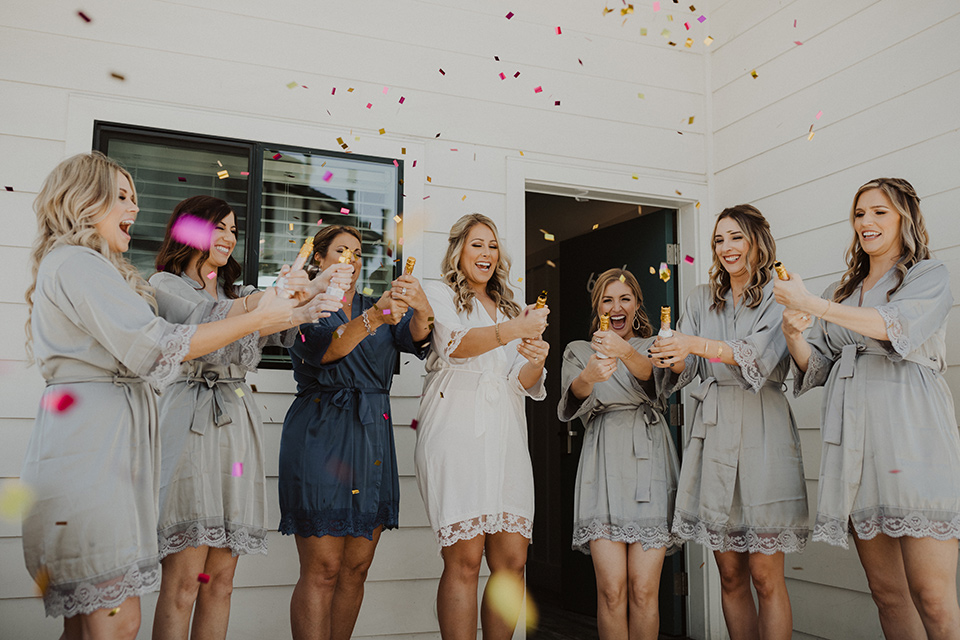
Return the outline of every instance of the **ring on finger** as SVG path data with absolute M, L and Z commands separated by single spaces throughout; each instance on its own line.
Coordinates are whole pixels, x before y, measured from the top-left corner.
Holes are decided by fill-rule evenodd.
M 406 295 L 406 287 L 402 287 L 400 292 L 402 296 L 403 295 Z

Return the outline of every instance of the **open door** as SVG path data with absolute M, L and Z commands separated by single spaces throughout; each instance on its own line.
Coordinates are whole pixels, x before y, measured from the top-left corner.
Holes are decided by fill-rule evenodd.
M 648 315 L 657 328 L 660 305 L 670 305 L 676 312 L 678 289 L 675 277 L 663 282 L 655 272 L 667 258 L 668 245 L 675 245 L 677 210 L 526 193 L 526 262 L 525 287 L 530 301 L 543 289 L 548 290 L 551 312 L 545 338 L 552 346 L 547 362 L 547 401 L 527 403 L 529 442 L 535 477 L 536 509 L 533 544 L 528 553 L 527 582 L 535 598 L 566 610 L 596 617 L 596 580 L 590 557 L 571 549 L 574 489 L 584 427 L 579 421 L 565 423 L 558 421 L 556 409 L 560 393 L 560 371 L 564 347 L 573 340 L 589 339 L 590 295 L 595 278 L 608 268 L 623 267 L 635 274 L 641 286 Z M 682 551 L 666 559 L 661 579 L 660 600 L 661 635 L 668 637 L 685 635 L 685 577 Z M 682 450 L 678 425 L 670 426 L 678 451 Z M 545 232 L 553 235 L 554 241 L 545 240 Z M 679 417 L 683 412 L 674 409 L 671 413 Z

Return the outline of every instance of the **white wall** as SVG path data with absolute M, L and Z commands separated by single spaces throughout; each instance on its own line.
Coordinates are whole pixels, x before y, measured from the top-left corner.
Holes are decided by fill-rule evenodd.
M 418 259 L 421 276 L 437 275 L 449 225 L 465 212 L 481 211 L 496 219 L 515 261 L 515 279 L 523 273 L 523 193 L 525 181 L 592 188 L 634 199 L 654 199 L 684 207 L 683 219 L 695 220 L 693 202 L 706 197 L 703 25 L 694 25 L 695 48 L 671 47 L 658 35 L 663 28 L 682 33 L 682 25 L 639 5 L 624 26 L 619 15 L 602 16 L 601 7 L 575 0 L 467 3 L 455 1 L 371 0 L 367 2 L 215 0 L 86 0 L 82 9 L 94 22 L 82 22 L 74 6 L 50 0 L 7 2 L 0 13 L 0 184 L 15 192 L 0 191 L 5 227 L 0 244 L 0 430 L 0 481 L 17 477 L 43 384 L 34 368 L 25 370 L 22 327 L 27 313 L 22 297 L 29 280 L 28 257 L 35 230 L 30 205 L 45 175 L 65 156 L 90 149 L 94 119 L 334 150 L 342 136 L 353 152 L 397 158 L 405 162 L 405 250 Z M 401 529 L 384 535 L 372 568 L 356 634 L 408 640 L 438 637 L 433 601 L 441 565 L 414 481 L 412 458 L 414 434 L 408 425 L 416 413 L 422 367 L 413 361 L 395 382 L 392 399 L 401 475 Z M 270 556 L 240 560 L 232 613 L 230 638 L 288 637 L 288 600 L 298 572 L 293 542 L 273 532 Z M 18 524 L 0 520 L 0 638 L 56 637 L 58 621 L 45 619 L 23 566 Z M 252 377 L 265 418 L 272 524 L 279 520 L 275 492 L 280 425 L 295 385 L 288 373 L 264 371 Z M 148 638 L 155 596 L 144 598 L 141 638 Z M 309 88 L 286 89 L 291 80 Z
M 873 177 L 890 176 L 908 178 L 920 194 L 935 256 L 949 264 L 955 297 L 960 303 L 960 227 L 955 218 L 960 187 L 960 54 L 951 35 L 960 27 L 960 6 L 953 0 L 898 1 L 894 0 L 808 0 L 775 3 L 758 0 L 731 0 L 716 3 L 710 15 L 716 44 L 709 58 L 713 124 L 712 185 L 717 209 L 741 202 L 753 202 L 769 219 L 778 243 L 778 255 L 789 269 L 802 275 L 810 289 L 818 293 L 843 273 L 843 253 L 853 237 L 848 218 L 853 195 L 859 186 Z M 878 618 L 854 550 L 844 551 L 816 542 L 801 555 L 786 556 L 786 568 L 794 615 L 795 638 L 881 638 Z M 815 512 L 820 454 L 819 416 L 821 393 L 811 393 L 792 403 L 799 424 L 812 516 Z M 948 338 L 948 378 L 955 397 L 960 399 L 960 315 L 954 306 Z M 814 124 L 815 138 L 808 140 L 809 124 Z

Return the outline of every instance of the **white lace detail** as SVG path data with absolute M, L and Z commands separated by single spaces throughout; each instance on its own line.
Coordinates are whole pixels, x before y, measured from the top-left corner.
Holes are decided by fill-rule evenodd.
M 673 532 L 682 538 L 699 543 L 714 551 L 732 551 L 744 553 L 760 553 L 768 555 L 778 552 L 791 553 L 802 552 L 806 545 L 809 532 L 807 528 L 788 528 L 763 530 L 752 528 L 732 530 L 723 525 L 712 525 L 691 516 L 677 512 L 673 524 Z
M 888 338 L 893 348 L 901 359 L 909 354 L 910 350 L 909 345 L 909 341 L 904 334 L 902 325 L 896 309 L 888 305 L 876 307 L 877 312 L 880 314 L 884 321 Z
M 615 525 L 595 519 L 586 524 L 580 523 L 573 535 L 572 542 L 572 548 L 590 556 L 589 543 L 594 540 L 603 539 L 630 544 L 639 542 L 644 550 L 655 548 L 666 548 L 668 555 L 678 550 L 683 545 L 683 540 L 677 535 L 671 533 L 666 519 L 654 524 L 633 522 L 622 526 Z
M 453 357 L 452 355 L 458 348 L 462 340 L 470 330 L 465 328 L 452 331 L 450 335 L 450 338 L 443 350 L 445 355 L 448 357 Z
M 175 325 L 173 330 L 164 337 L 160 346 L 160 352 L 156 363 L 143 378 L 147 382 L 159 390 L 163 390 L 180 376 L 182 363 L 190 348 L 191 340 L 197 328 L 197 325 Z
M 207 527 L 199 523 L 188 523 L 186 530 L 180 524 L 158 533 L 158 540 L 161 559 L 169 555 L 182 551 L 188 547 L 196 548 L 202 546 L 217 548 L 229 548 L 234 557 L 244 554 L 267 554 L 266 530 L 247 526 L 238 526 L 228 525 L 229 530 L 222 526 Z
M 80 614 L 89 614 L 100 609 L 112 609 L 120 605 L 127 598 L 140 596 L 158 589 L 160 582 L 160 567 L 156 560 L 151 560 L 130 567 L 119 577 L 94 584 L 86 581 L 65 585 L 50 585 L 43 596 L 46 615 L 50 617 L 70 617 Z
M 255 372 L 260 361 L 261 357 L 261 340 L 259 330 L 240 338 L 237 342 L 239 345 L 239 363 L 246 371 Z
M 733 357 L 738 364 L 740 369 L 732 368 L 736 375 L 749 385 L 755 393 L 759 391 L 765 382 L 757 364 L 758 355 L 755 348 L 750 344 L 742 340 L 726 341 L 731 346 Z
M 234 300 L 230 299 L 231 300 L 225 300 L 219 301 L 214 304 L 208 317 L 203 320 L 204 323 L 209 322 L 213 322 L 225 319 L 232 307 Z
M 794 376 L 794 387 L 793 396 L 797 397 L 813 388 L 824 384 L 834 363 L 827 358 L 816 349 L 812 348 L 807 366 L 807 372 L 802 372 L 791 357 L 790 363 L 792 375 Z
M 481 534 L 492 534 L 501 532 L 518 533 L 528 539 L 532 539 L 532 520 L 524 517 L 504 512 L 498 515 L 485 515 L 455 523 L 441 528 L 437 533 L 438 540 L 442 547 L 447 547 L 459 541 L 471 539 Z
M 846 549 L 849 549 L 848 540 L 848 527 L 845 521 L 818 515 L 813 532 L 813 542 L 823 542 Z

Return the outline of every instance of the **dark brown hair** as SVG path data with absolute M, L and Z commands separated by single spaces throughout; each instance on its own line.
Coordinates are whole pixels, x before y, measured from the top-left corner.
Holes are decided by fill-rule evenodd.
M 748 204 L 740 204 L 723 210 L 718 216 L 711 239 L 711 249 L 713 257 L 709 275 L 709 283 L 713 300 L 710 309 L 721 311 L 725 308 L 725 295 L 731 289 L 729 272 L 725 269 L 716 251 L 716 229 L 721 220 L 728 218 L 736 222 L 748 240 L 750 247 L 747 257 L 747 264 L 751 273 L 750 280 L 743 292 L 744 301 L 748 307 L 755 308 L 761 304 L 763 297 L 763 289 L 771 280 L 772 266 L 776 259 L 776 244 L 767 221 L 758 209 Z M 751 262 L 754 248 L 756 249 L 756 265 Z
M 311 264 L 319 266 L 319 262 L 316 257 L 318 253 L 322 257 L 326 257 L 333 240 L 339 235 L 345 233 L 355 237 L 360 242 L 362 250 L 362 240 L 360 232 L 357 228 L 345 225 L 329 225 L 317 232 L 314 237 L 313 256 L 311 256 Z
M 930 259 L 929 238 L 922 213 L 919 206 L 920 199 L 913 187 L 907 180 L 899 178 L 879 178 L 869 181 L 860 187 L 854 197 L 850 215 L 851 226 L 854 223 L 858 200 L 863 193 L 872 189 L 879 189 L 885 194 L 900 217 L 901 254 L 895 266 L 897 270 L 897 282 L 887 293 L 887 300 L 900 287 L 908 269 L 922 260 Z M 834 301 L 839 302 L 850 296 L 869 274 L 869 256 L 862 248 L 858 234 L 854 232 L 854 238 L 846 254 L 847 270 L 844 274 L 834 294 Z
M 224 200 L 210 196 L 200 195 L 185 199 L 176 205 L 166 228 L 164 239 L 155 259 L 155 265 L 158 271 L 164 271 L 181 276 L 191 265 L 191 259 L 198 269 L 209 256 L 209 248 L 199 249 L 182 243 L 173 238 L 171 231 L 178 220 L 184 215 L 188 215 L 217 224 L 233 211 L 229 204 Z M 240 265 L 231 255 L 224 266 L 218 269 L 218 280 L 228 298 L 238 298 L 233 285 L 240 276 L 242 270 Z
M 596 280 L 591 294 L 592 316 L 590 336 L 599 329 L 599 307 L 607 287 L 614 281 L 622 281 L 631 291 L 636 299 L 637 307 L 633 318 L 631 320 L 631 330 L 642 338 L 650 337 L 654 332 L 645 310 L 641 288 L 636 278 L 630 271 L 617 268 L 613 268 L 602 273 Z M 639 320 L 640 330 L 635 329 L 635 327 Z

